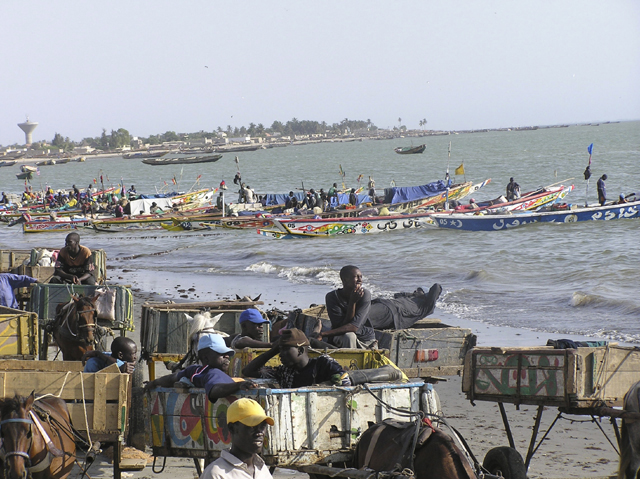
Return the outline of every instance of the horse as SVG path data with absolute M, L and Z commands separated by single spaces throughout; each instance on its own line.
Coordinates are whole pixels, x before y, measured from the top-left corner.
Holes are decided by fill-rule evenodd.
M 620 449 L 621 447 L 618 475 L 618 479 L 638 479 L 640 468 L 640 419 L 634 418 L 625 418 L 623 413 L 622 418 L 622 424 L 620 438 Z M 623 408 L 624 412 L 640 413 L 640 381 L 631 386 L 625 395 L 623 403 Z
M 36 400 L 33 391 L 27 399 L 16 394 L 13 398 L 0 399 L 0 434 L 3 449 L 0 455 L 4 464 L 4 478 L 11 479 L 41 478 L 62 479 L 66 478 L 72 470 L 75 460 L 76 448 L 69 413 L 65 402 L 58 398 L 49 397 Z
M 373 424 L 361 435 L 354 454 L 354 467 L 359 469 L 364 467 L 375 471 L 400 472 L 406 469 L 411 469 L 415 474 L 416 479 L 476 479 L 476 475 L 469 461 L 450 436 L 426 420 L 418 424 L 414 422 L 406 422 L 388 419 L 380 423 Z
M 94 335 L 97 325 L 96 321 L 97 315 L 95 304 L 99 296 L 96 296 L 91 298 L 73 295 L 69 303 L 65 304 L 59 304 L 56 310 L 56 317 L 51 327 L 52 334 L 63 355 L 63 360 L 77 361 L 82 359 L 83 355 L 88 351 L 93 349 L 96 343 L 96 339 Z

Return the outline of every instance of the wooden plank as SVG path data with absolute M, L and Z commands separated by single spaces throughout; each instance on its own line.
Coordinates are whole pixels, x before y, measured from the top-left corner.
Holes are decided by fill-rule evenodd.
M 92 379 L 94 380 L 95 394 L 93 397 L 93 408 L 94 412 L 93 417 L 93 422 L 89 425 L 92 430 L 105 430 L 106 426 L 106 395 L 108 375 L 99 372 L 94 374 Z M 85 386 L 86 388 L 86 381 Z
M 214 309 L 223 309 L 234 308 L 241 312 L 246 309 L 254 307 L 257 305 L 264 305 L 263 301 L 238 302 L 230 301 L 220 301 L 218 302 L 202 302 L 168 303 L 144 303 L 142 307 L 153 308 L 159 310 L 186 309 L 191 309 L 195 311 L 199 311 L 205 308 Z
M 4 392 L 12 395 L 16 392 L 21 395 L 28 396 L 32 390 L 38 395 L 50 394 L 60 397 L 65 400 L 80 399 L 94 399 L 96 392 L 92 376 L 97 373 L 61 372 L 29 372 L 5 371 L 0 373 L 0 380 L 3 385 Z M 101 392 L 104 396 L 106 401 L 116 401 L 120 399 L 119 384 L 119 374 L 106 374 L 107 380 L 104 388 Z
M 81 372 L 84 368 L 81 361 L 44 361 L 22 360 L 17 360 L 0 360 L 0 370 L 5 371 L 44 371 L 53 372 L 51 371 L 64 372 L 70 371 L 77 372 Z
M 120 432 L 120 427 L 118 419 L 118 415 L 119 405 L 114 403 L 110 404 L 106 404 L 104 418 L 105 426 L 103 430 L 91 429 L 91 426 L 94 422 L 94 403 L 87 403 L 86 406 L 87 419 L 91 433 L 109 433 L 116 434 Z M 81 431 L 86 431 L 85 410 L 84 405 L 80 402 L 76 403 L 67 403 L 67 405 L 74 428 L 75 428 Z

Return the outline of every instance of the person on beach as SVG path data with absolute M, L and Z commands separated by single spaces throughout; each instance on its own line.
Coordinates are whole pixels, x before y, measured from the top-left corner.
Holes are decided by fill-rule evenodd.
M 234 349 L 253 348 L 271 348 L 272 344 L 263 340 L 264 325 L 270 323 L 269 319 L 265 319 L 257 309 L 253 308 L 249 308 L 242 312 L 238 320 L 242 331 L 237 335 L 230 338 L 229 346 Z
M 121 336 L 114 338 L 111 344 L 111 353 L 92 350 L 85 353 L 82 359 L 84 366 L 84 372 L 93 373 L 100 371 L 112 364 L 116 364 L 122 373 L 132 374 L 135 369 L 135 365 L 137 358 L 137 346 L 132 339 Z
M 603 207 L 606 202 L 606 187 L 605 182 L 608 178 L 606 174 L 604 174 L 598 179 L 597 183 L 597 187 L 598 199 L 600 205 Z
M 37 283 L 39 279 L 24 275 L 18 275 L 10 273 L 0 273 L 0 306 L 10 307 L 8 308 L 18 309 L 18 304 L 14 289 L 30 286 L 30 284 Z
M 517 184 L 512 176 L 506 188 L 506 193 L 507 201 L 512 201 L 518 198 L 520 198 L 520 187 L 518 183 Z
M 274 419 L 266 415 L 265 411 L 259 403 L 249 398 L 241 398 L 234 401 L 226 410 L 226 422 L 231 438 L 231 448 L 227 450 L 222 450 L 219 458 L 214 461 L 206 467 L 199 479 L 269 479 L 273 478 L 260 454 L 262 450 L 267 426 L 274 426 Z
M 331 323 L 331 330 L 321 332 L 317 339 L 322 340 L 326 337 L 328 342 L 340 348 L 358 348 L 365 349 L 374 345 L 376 341 L 373 326 L 369 318 L 369 311 L 371 307 L 371 293 L 362 286 L 362 273 L 356 266 L 348 265 L 339 270 L 343 287 L 327 294 L 325 298 L 327 310 Z
M 203 365 L 192 365 L 183 370 L 148 382 L 145 386 L 145 391 L 158 387 L 173 387 L 176 382 L 184 383 L 188 386 L 192 385 L 199 388 L 204 388 L 210 401 L 214 402 L 218 399 L 235 393 L 240 390 L 253 389 L 257 387 L 254 382 L 241 380 L 237 382 L 227 374 L 231 357 L 235 354 L 234 350 L 227 347 L 221 335 L 210 333 L 201 336 L 198 343 L 198 357 Z
M 276 344 L 268 351 L 258 356 L 243 368 L 242 372 L 245 377 L 275 379 L 282 388 L 298 388 L 326 382 L 341 386 L 347 386 L 351 385 L 349 376 L 339 363 L 325 354 L 315 358 L 308 358 L 309 341 L 304 332 L 295 328 L 283 330 Z M 279 353 L 282 365 L 275 367 L 266 367 L 266 363 Z
M 395 293 L 393 298 L 376 298 L 371 301 L 371 306 L 369 314 L 369 319 L 374 329 L 379 330 L 391 329 L 400 330 L 410 328 L 417 321 L 426 317 L 434 312 L 436 306 L 436 302 L 441 295 L 442 289 L 441 284 L 435 283 L 429 289 L 418 287 L 413 293 Z
M 66 236 L 65 245 L 59 252 L 55 265 L 54 274 L 48 283 L 55 284 L 73 284 L 96 285 L 96 280 L 93 274 L 94 266 L 91 260 L 92 254 L 89 248 L 80 245 L 80 238 L 79 234 L 74 232 Z

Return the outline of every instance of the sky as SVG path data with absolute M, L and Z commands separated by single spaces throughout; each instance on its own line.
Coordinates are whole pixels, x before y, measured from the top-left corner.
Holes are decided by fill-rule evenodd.
M 140 137 L 172 131 L 184 133 L 222 129 L 294 119 L 339 122 L 344 119 L 369 120 L 382 129 L 397 126 L 399 117 L 408 129 L 419 128 L 420 120 L 426 119 L 428 130 L 457 130 L 640 119 L 640 3 L 636 0 L 515 0 L 315 1 L 228 2 L 207 0 L 161 1 L 1 0 L 0 11 L 0 145 L 24 144 L 24 133 L 16 126 L 27 118 L 39 124 L 33 135 L 34 141 L 52 140 L 56 132 L 75 141 L 123 128 Z

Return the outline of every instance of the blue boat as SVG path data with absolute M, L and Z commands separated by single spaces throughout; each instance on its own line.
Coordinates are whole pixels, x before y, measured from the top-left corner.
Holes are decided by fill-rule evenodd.
M 611 204 L 603 206 L 575 207 L 562 210 L 513 212 L 512 214 L 491 214 L 479 215 L 468 213 L 438 213 L 432 214 L 433 225 L 443 228 L 472 231 L 493 231 L 510 229 L 534 223 L 570 223 L 601 220 L 606 221 L 620 219 L 636 218 L 640 217 L 640 200 L 621 204 Z

